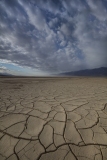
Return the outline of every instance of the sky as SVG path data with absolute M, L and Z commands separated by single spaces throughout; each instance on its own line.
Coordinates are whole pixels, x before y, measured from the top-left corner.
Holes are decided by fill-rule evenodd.
M 0 0 L 0 73 L 4 73 L 3 72 L 16 75 L 48 75 L 57 74 L 65 72 L 75 71 L 85 69 L 89 69 L 103 67 L 107 67 L 107 0 Z

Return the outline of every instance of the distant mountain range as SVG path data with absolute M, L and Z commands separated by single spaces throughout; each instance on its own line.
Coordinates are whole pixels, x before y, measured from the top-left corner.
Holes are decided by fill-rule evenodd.
M 7 76 L 14 76 L 14 75 L 3 72 L 4 73 L 0 73 L 0 76 L 4 76 L 2 77 Z
M 101 76 L 99 77 L 107 76 L 107 67 L 100 67 L 102 68 L 88 69 L 82 70 L 69 72 L 61 73 L 60 72 L 59 76 Z M 0 77 L 11 77 L 16 76 L 5 72 L 2 73 L 0 73 Z
M 66 76 L 107 76 L 107 67 L 100 67 L 102 68 L 88 69 L 82 70 L 70 72 L 67 72 L 59 74 L 59 75 Z

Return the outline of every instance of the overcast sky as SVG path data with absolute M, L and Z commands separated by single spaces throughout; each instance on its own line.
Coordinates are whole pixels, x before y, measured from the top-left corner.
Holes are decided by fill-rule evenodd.
M 52 74 L 56 73 L 72 71 L 89 68 L 96 68 L 100 67 L 105 66 L 107 67 L 107 0 L 0 0 L 0 64 L 0 72 L 9 72 L 13 71 L 17 74 L 37 75 Z

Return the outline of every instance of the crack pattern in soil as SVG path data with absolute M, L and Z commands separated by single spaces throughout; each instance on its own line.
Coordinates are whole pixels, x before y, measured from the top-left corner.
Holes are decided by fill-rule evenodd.
M 72 160 L 107 160 L 107 78 L 80 78 L 74 77 L 76 78 L 1 78 L 0 81 L 0 160 Z

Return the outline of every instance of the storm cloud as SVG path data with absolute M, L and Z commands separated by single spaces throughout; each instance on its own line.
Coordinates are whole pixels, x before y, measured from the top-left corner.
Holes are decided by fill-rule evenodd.
M 107 0 L 98 0 L 96 1 L 90 0 L 37 0 L 1 0 L 0 3 L 0 59 L 8 61 L 18 64 L 20 66 L 29 67 L 37 69 L 43 72 L 56 73 L 68 71 L 80 70 L 81 69 L 102 67 L 103 66 L 107 67 Z

